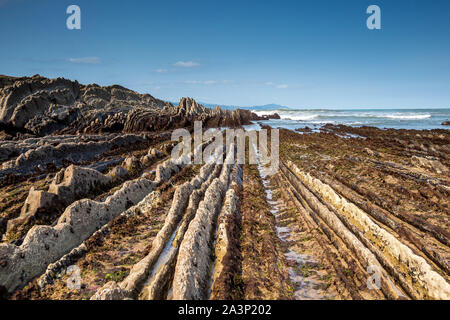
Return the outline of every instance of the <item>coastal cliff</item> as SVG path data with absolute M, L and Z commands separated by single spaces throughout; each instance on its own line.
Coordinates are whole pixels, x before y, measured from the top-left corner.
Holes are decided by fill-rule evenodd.
M 250 121 L 264 119 L 249 111 L 240 109 L 232 110 L 224 110 L 219 107 L 210 110 L 199 104 L 193 98 L 182 98 L 177 106 L 153 97 L 148 94 L 141 94 L 118 85 L 102 87 L 95 84 L 83 85 L 77 82 L 61 78 L 49 79 L 36 75 L 32 77 L 23 77 L 19 78 L 0 76 L 0 126 L 6 130 L 31 134 L 39 136 L 54 133 L 65 134 L 111 132 L 135 133 L 146 131 L 159 131 L 192 126 L 194 121 L 198 120 L 203 122 L 205 126 L 214 127 L 224 126 L 233 127 L 250 124 Z

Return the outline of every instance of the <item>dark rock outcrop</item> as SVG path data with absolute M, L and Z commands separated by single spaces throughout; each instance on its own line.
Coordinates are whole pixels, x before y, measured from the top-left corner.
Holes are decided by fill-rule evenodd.
M 303 128 L 296 128 L 295 131 L 300 132 L 312 132 L 312 129 L 310 127 L 306 126 Z
M 148 94 L 141 94 L 117 85 L 102 87 L 96 84 L 82 85 L 77 82 L 61 78 L 50 79 L 36 75 L 32 77 L 19 78 L 0 76 L 0 128 L 6 131 L 28 133 L 40 136 L 52 133 L 67 134 L 113 132 L 126 132 L 159 131 L 183 127 L 191 127 L 196 120 L 203 121 L 208 127 L 223 126 L 233 127 L 251 123 L 250 121 L 263 119 L 250 111 L 237 109 L 233 111 L 219 108 L 209 109 L 199 104 L 193 98 L 182 98 L 178 106 L 174 106 L 170 103 L 155 98 Z
M 275 114 L 263 115 L 257 120 L 264 120 L 277 119 L 281 119 L 281 118 L 278 113 L 273 113 Z
M 17 158 L 2 163 L 0 167 L 0 178 L 9 173 L 30 174 L 37 169 L 44 168 L 52 163 L 56 168 L 62 168 L 64 161 L 78 164 L 92 159 L 97 155 L 115 148 L 137 143 L 142 143 L 147 141 L 145 134 L 136 135 L 132 134 L 126 134 L 124 135 L 110 136 L 108 141 L 104 140 L 84 142 L 78 140 L 56 143 L 56 147 L 52 144 L 46 143 L 40 145 L 40 139 L 36 142 L 30 144 L 29 150 L 20 154 Z

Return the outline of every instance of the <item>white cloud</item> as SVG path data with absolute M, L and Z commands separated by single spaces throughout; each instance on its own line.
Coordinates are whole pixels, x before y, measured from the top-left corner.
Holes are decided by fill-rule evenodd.
M 82 58 L 69 58 L 68 61 L 72 63 L 85 64 L 97 64 L 101 63 L 101 59 L 98 57 L 84 57 Z
M 215 84 L 218 82 L 214 80 L 198 81 L 200 80 L 186 80 L 185 83 L 188 84 L 195 84 L 208 85 Z
M 178 62 L 174 63 L 174 66 L 181 67 L 189 68 L 192 67 L 196 67 L 200 65 L 198 62 L 190 61 L 176 61 Z
M 156 70 L 155 71 L 155 72 L 163 74 L 168 73 L 168 70 L 166 69 L 158 69 Z
M 273 82 L 265 82 L 265 85 L 274 87 L 278 89 L 285 89 L 289 87 L 289 85 L 285 84 L 277 84 Z
M 225 85 L 229 85 L 234 83 L 234 81 L 230 80 L 187 80 L 183 82 L 186 84 L 205 85 L 221 84 Z

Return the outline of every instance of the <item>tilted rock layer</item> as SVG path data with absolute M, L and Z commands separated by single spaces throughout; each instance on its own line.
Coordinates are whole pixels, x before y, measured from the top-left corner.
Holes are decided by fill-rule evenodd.
M 170 103 L 155 98 L 148 94 L 141 94 L 117 85 L 102 87 L 95 84 L 85 85 L 62 78 L 50 79 L 36 75 L 32 77 L 17 78 L 2 76 L 0 83 L 0 126 L 12 131 L 26 132 L 37 135 L 45 135 L 56 131 L 69 133 L 90 132 L 128 132 L 153 131 L 191 126 L 194 120 L 200 120 L 209 126 L 238 126 L 244 124 L 248 124 L 250 120 L 259 120 L 258 116 L 247 110 L 223 110 L 218 107 L 214 109 L 207 109 L 190 98 L 182 98 L 178 106 L 174 106 Z

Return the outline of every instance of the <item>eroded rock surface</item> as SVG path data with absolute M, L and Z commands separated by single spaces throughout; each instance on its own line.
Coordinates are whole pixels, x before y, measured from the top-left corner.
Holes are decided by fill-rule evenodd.
M 260 117 L 246 110 L 225 111 L 218 107 L 214 110 L 203 107 L 190 98 L 182 98 L 178 106 L 174 106 L 170 103 L 157 99 L 148 94 L 141 94 L 117 85 L 102 87 L 95 84 L 83 85 L 63 78 L 49 79 L 37 75 L 30 78 L 3 78 L 3 86 L 0 90 L 0 123 L 7 129 L 31 133 L 37 135 L 45 135 L 56 131 L 73 133 L 82 132 L 124 132 L 157 131 L 173 128 L 191 126 L 194 120 L 202 120 L 210 126 L 238 126 Z
M 22 244 L 18 246 L 11 244 L 0 244 L 0 260 L 7 262 L 0 275 L 0 283 L 11 292 L 36 276 L 43 273 L 48 264 L 52 263 L 78 245 L 96 230 L 129 207 L 143 199 L 154 188 L 155 184 L 143 178 L 138 180 L 126 182 L 123 187 L 103 202 L 88 200 L 77 201 L 67 208 L 54 227 L 48 226 L 34 226 L 27 234 Z
M 104 175 L 96 170 L 71 165 L 57 173 L 49 187 L 48 192 L 57 195 L 64 203 L 68 204 L 72 203 L 76 199 L 85 196 L 92 192 L 96 189 L 106 185 L 112 181 L 110 177 Z
M 261 118 L 247 110 L 208 109 L 189 98 L 182 98 L 178 106 L 117 86 L 82 85 L 65 79 L 49 79 L 36 76 L 31 78 L 0 77 L 0 232 L 5 233 L 0 244 L 0 295 L 15 299 L 298 299 L 311 298 L 324 299 L 448 299 L 450 272 L 449 194 L 450 190 L 450 136 L 448 130 L 401 130 L 325 125 L 319 129 L 280 130 L 280 170 L 270 177 L 266 164 L 191 164 L 192 153 L 174 160 L 170 155 L 177 142 L 170 141 L 172 128 L 192 129 L 194 120 L 202 120 L 204 128 L 220 126 L 235 127 Z M 74 266 L 80 269 L 81 287 L 75 291 L 66 285 Z M 369 288 L 367 282 L 374 271 L 379 271 L 381 288 Z M 204 141 L 199 148 L 206 149 L 213 141 Z

